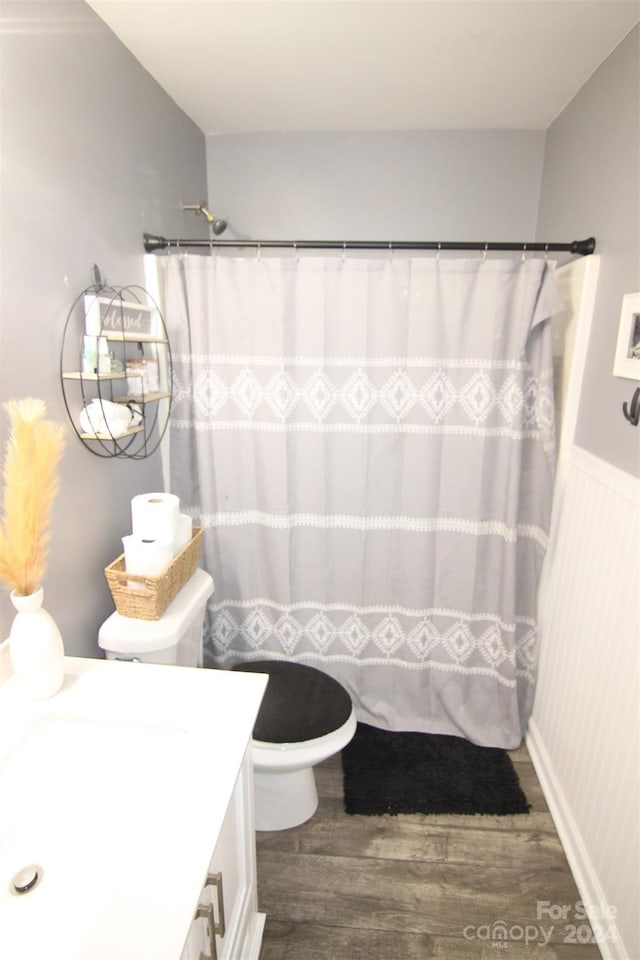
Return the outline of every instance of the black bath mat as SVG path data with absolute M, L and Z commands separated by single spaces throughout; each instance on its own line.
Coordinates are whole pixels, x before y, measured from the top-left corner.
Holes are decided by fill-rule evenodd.
M 370 815 L 423 813 L 428 814 L 479 814 L 504 815 L 529 813 L 529 806 L 510 758 L 505 750 L 477 746 L 459 737 L 416 733 L 401 733 L 384 731 L 359 722 L 354 738 L 342 751 L 345 808 L 347 813 Z

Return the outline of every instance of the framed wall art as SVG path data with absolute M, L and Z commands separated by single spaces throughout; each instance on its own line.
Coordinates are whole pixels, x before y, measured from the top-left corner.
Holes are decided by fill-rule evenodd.
M 640 292 L 625 295 L 623 299 L 613 371 L 615 376 L 636 380 L 640 380 Z
M 126 301 L 118 297 L 85 295 L 85 331 L 87 335 L 116 337 L 118 334 L 126 340 L 134 340 L 155 335 L 155 309 L 136 302 Z

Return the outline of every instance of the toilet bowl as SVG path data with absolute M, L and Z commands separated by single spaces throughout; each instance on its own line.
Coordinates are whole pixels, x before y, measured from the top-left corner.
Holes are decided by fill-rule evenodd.
M 356 727 L 356 717 L 349 694 L 337 681 L 315 668 L 287 661 L 271 660 L 239 665 L 231 669 L 269 674 L 269 681 L 253 732 L 252 751 L 255 791 L 255 822 L 257 831 L 282 830 L 299 825 L 312 817 L 319 803 L 313 767 L 342 749 L 353 737 Z M 113 659 L 193 667 L 202 666 L 202 633 L 206 604 L 214 589 L 213 578 L 198 568 L 158 620 L 150 621 L 127 617 L 115 612 L 99 627 L 98 642 L 107 659 Z
M 318 807 L 318 796 L 313 767 L 341 750 L 352 738 L 356 729 L 356 716 L 349 693 L 335 680 L 317 669 L 303 664 L 277 660 L 236 665 L 233 670 L 267 673 L 270 680 L 253 730 L 252 751 L 255 791 L 255 815 L 256 829 L 262 831 L 284 830 L 299 825 L 312 817 Z

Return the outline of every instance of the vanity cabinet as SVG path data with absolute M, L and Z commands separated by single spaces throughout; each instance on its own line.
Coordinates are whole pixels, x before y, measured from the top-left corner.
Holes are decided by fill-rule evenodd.
M 253 778 L 249 745 L 233 792 L 194 913 L 193 921 L 180 960 L 258 960 L 265 916 L 257 911 L 257 895 L 253 801 Z
M 8 645 L 0 647 L 0 959 L 5 960 L 250 960 L 258 960 L 265 918 L 257 909 L 251 744 L 253 727 L 267 682 L 266 674 L 66 657 L 64 686 L 53 698 L 35 701 L 25 697 L 6 660 Z M 19 895 L 13 884 L 22 869 L 37 863 L 42 882 Z

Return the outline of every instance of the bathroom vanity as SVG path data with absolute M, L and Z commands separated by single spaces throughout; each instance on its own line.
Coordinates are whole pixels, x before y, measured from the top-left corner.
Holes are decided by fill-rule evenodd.
M 24 699 L 13 676 L 0 683 L 0 956 L 18 960 L 173 960 L 257 960 L 265 917 L 257 911 L 252 769 L 249 741 L 267 681 L 264 675 L 66 657 L 65 682 L 59 694 L 43 702 Z M 26 880 L 21 871 L 35 865 L 37 876 Z M 15 891 L 16 877 L 18 886 L 33 884 L 24 894 Z

